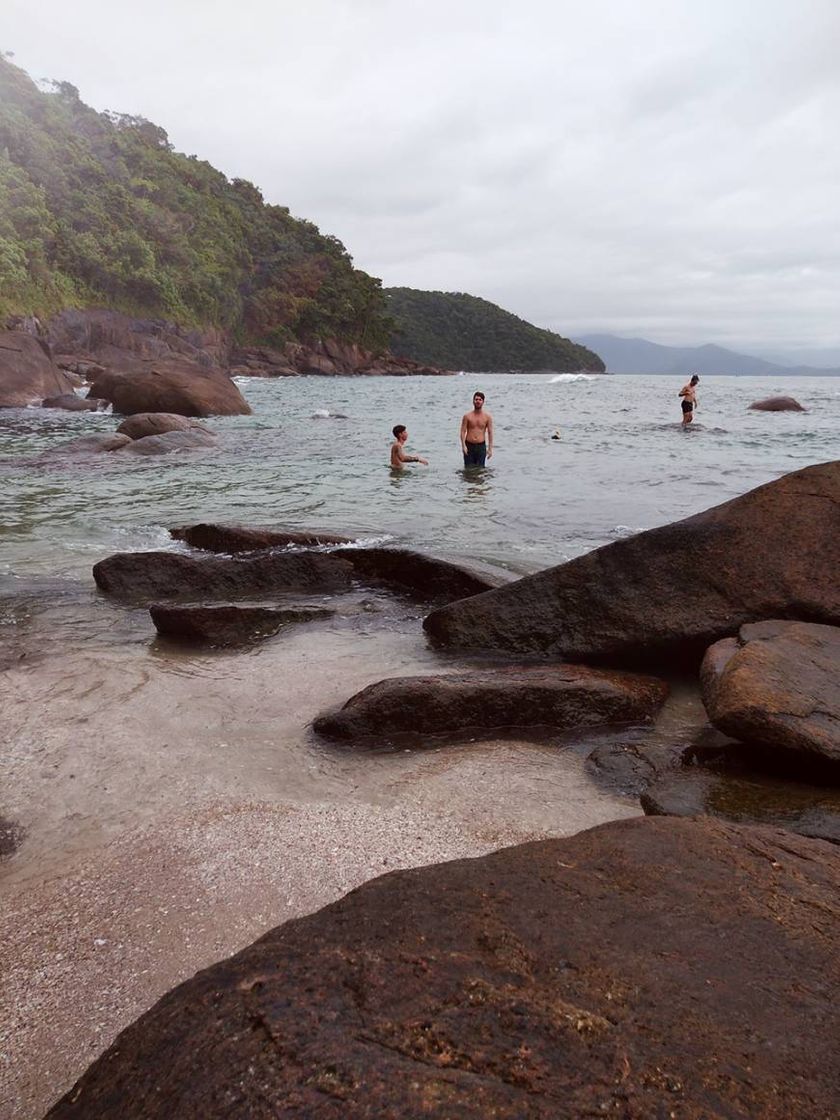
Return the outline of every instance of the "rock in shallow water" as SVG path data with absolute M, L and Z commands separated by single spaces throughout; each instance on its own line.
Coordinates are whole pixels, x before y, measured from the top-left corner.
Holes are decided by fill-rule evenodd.
M 139 413 L 162 412 L 191 417 L 250 414 L 251 410 L 238 388 L 222 370 L 186 361 L 163 360 L 144 364 L 139 363 L 129 372 L 106 371 L 97 375 L 89 392 L 89 396 L 104 398 L 112 403 L 114 411 L 127 416 Z
M 501 650 L 639 667 L 685 663 L 697 665 L 709 644 L 736 631 L 744 623 L 770 617 L 800 618 L 840 625 L 840 581 L 837 577 L 837 543 L 840 538 L 840 465 L 840 461 L 803 469 L 693 517 L 610 544 L 582 557 L 470 599 L 432 611 L 423 624 L 434 641 L 444 646 Z
M 173 552 L 117 553 L 96 564 L 93 569 L 94 578 L 101 591 L 118 598 L 131 601 L 146 601 L 164 598 L 182 598 L 222 600 L 237 596 L 284 592 L 290 589 L 335 588 L 348 586 L 353 572 L 350 565 L 332 554 L 308 553 L 267 553 L 240 559 L 217 557 L 196 558 Z
M 272 1117 L 354 1120 L 374 1117 L 497 1120 L 577 1120 L 586 1116 L 738 1120 L 836 1116 L 840 1102 L 840 1014 L 836 997 L 840 934 L 835 905 L 840 887 L 840 850 L 772 829 L 740 828 L 717 821 L 644 818 L 613 823 L 567 839 L 520 845 L 482 858 L 394 873 L 369 883 L 314 915 L 288 923 L 172 991 L 124 1033 L 49 1114 L 50 1120 L 217 1120 Z
M 288 546 L 312 546 L 351 543 L 351 538 L 317 531 L 287 531 L 264 527 L 249 527 L 225 524 L 202 523 L 194 525 L 170 529 L 170 535 L 194 548 L 220 553 L 232 554 Z
M 655 778 L 641 795 L 642 807 L 647 814 L 671 816 L 697 816 L 704 814 L 739 824 L 770 824 L 808 837 L 840 843 L 840 765 L 831 768 L 802 766 L 802 757 L 793 754 L 771 759 L 778 766 L 766 772 L 761 768 L 765 757 L 755 748 L 732 742 L 729 746 L 696 752 L 692 747 L 684 754 L 685 764 Z
M 121 422 L 117 429 L 119 433 L 128 435 L 131 439 L 135 440 L 152 435 L 157 435 L 172 431 L 209 430 L 193 419 L 172 413 L 154 412 L 152 413 L 138 413 L 127 418 Z
M 768 750 L 779 749 L 798 751 L 840 762 L 840 628 L 781 620 L 771 620 L 741 627 L 738 637 L 721 640 L 708 650 L 701 667 L 702 696 L 711 722 L 725 733 L 744 741 L 759 744 Z
M 789 397 L 773 397 L 754 402 L 749 407 L 750 410 L 766 411 L 806 411 L 800 403 L 793 398 Z
M 206 429 L 197 427 L 187 430 L 172 430 L 131 440 L 124 448 L 124 454 L 145 455 L 157 455 L 189 450 L 196 450 L 214 448 L 218 445 L 218 436 Z
M 214 646 L 234 646 L 252 643 L 272 636 L 284 627 L 330 617 L 334 612 L 328 609 L 314 608 L 301 608 L 293 609 L 231 605 L 209 606 L 174 606 L 158 604 L 150 607 L 150 614 L 159 635 L 183 641 Z
M 408 734 L 439 736 L 457 734 L 488 736 L 506 728 L 537 727 L 564 730 L 608 724 L 641 722 L 652 718 L 669 692 L 666 683 L 650 677 L 566 665 L 551 667 L 521 667 L 460 673 L 441 676 L 392 678 L 375 683 L 351 698 L 339 711 L 318 717 L 312 725 L 319 734 L 342 740 L 377 738 L 381 740 Z

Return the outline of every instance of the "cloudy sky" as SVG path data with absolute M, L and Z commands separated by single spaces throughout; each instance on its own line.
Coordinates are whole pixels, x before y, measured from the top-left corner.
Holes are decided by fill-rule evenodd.
M 834 0 L 453 0 L 156 0 L 131 5 L 121 0 L 1 0 L 0 43 L 33 76 L 70 80 L 93 107 L 142 114 L 166 128 L 175 147 L 258 184 L 266 196 L 341 238 L 360 266 L 393 285 L 472 292 L 565 335 L 603 330 L 675 344 L 717 343 L 769 355 L 840 350 L 840 66 L 840 5 Z

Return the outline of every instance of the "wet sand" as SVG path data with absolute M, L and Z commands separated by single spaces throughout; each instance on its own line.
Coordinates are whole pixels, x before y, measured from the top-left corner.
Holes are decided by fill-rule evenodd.
M 0 1114 L 12 1120 L 33 1120 L 63 1093 L 120 1031 L 174 984 L 249 943 L 274 925 L 317 909 L 373 876 L 398 868 L 478 855 L 504 845 L 538 837 L 567 835 L 610 819 L 639 814 L 638 801 L 599 786 L 584 767 L 585 744 L 528 743 L 512 740 L 437 746 L 433 750 L 339 751 L 314 739 L 307 727 L 314 716 L 381 676 L 454 668 L 426 648 L 416 607 L 401 607 L 386 620 L 300 627 L 248 652 L 192 656 L 153 642 L 145 614 L 106 608 L 91 627 L 82 603 L 72 643 L 54 632 L 46 656 L 17 655 L 3 677 L 2 814 L 27 830 L 21 849 L 0 868 L 0 899 L 4 911 L 0 1019 Z

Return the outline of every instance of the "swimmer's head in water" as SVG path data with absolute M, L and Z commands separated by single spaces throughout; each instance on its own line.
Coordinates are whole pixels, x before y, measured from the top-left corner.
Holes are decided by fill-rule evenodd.
M 392 430 L 393 436 L 399 441 L 404 443 L 407 438 L 407 430 L 405 425 L 396 425 Z
M 483 406 L 485 399 L 485 393 L 478 391 L 474 393 L 473 400 L 474 407 L 477 411 Z
M 690 380 L 690 385 L 694 385 L 698 384 L 700 379 L 698 374 L 693 374 Z

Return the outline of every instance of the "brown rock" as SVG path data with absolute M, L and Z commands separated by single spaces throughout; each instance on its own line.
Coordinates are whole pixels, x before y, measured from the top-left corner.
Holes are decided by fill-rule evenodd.
M 616 723 L 634 723 L 649 720 L 663 703 L 669 690 L 665 683 L 652 677 L 566 665 L 553 667 L 520 667 L 460 673 L 442 676 L 392 678 L 378 682 L 352 697 L 339 711 L 316 718 L 313 726 L 319 734 L 338 739 L 392 738 L 407 734 L 435 736 L 465 734 L 488 737 L 505 728 L 536 727 L 565 730 Z
M 169 531 L 173 538 L 183 541 L 192 547 L 213 552 L 231 554 L 278 547 L 295 546 L 311 546 L 350 543 L 352 538 L 317 531 L 301 532 L 278 530 L 261 527 L 254 528 L 232 525 L 202 523 L 195 525 L 174 528 Z
M 797 781 L 756 769 L 755 753 L 734 743 L 730 747 L 713 752 L 710 763 L 698 759 L 659 776 L 647 785 L 640 798 L 644 811 L 651 815 L 697 816 L 705 814 L 736 823 L 762 824 L 785 828 L 799 834 L 840 844 L 840 768 L 835 769 L 833 789 L 818 783 L 821 777 L 828 778 L 830 772 L 808 772 Z
M 246 558 L 204 557 L 199 558 L 172 552 L 115 553 L 93 567 L 94 578 L 101 591 L 120 599 L 145 601 L 169 598 L 185 598 L 217 600 L 249 595 L 279 593 L 291 589 L 333 588 L 348 585 L 353 570 L 346 562 L 331 554 L 309 553 L 265 553 Z
M 339 553 L 352 565 L 358 579 L 365 584 L 382 585 L 397 590 L 423 601 L 438 601 L 446 603 L 472 596 L 501 585 L 504 579 L 498 572 L 479 573 L 447 561 L 408 550 L 392 548 L 356 548 L 343 550 Z
M 49 1120 L 217 1120 L 245 1118 L 488 1120 L 580 1120 L 584 1117 L 698 1120 L 784 1120 L 836 1116 L 840 1105 L 840 1014 L 838 1007 L 840 852 L 831 845 L 767 828 L 743 828 L 708 819 L 638 818 L 605 825 L 567 839 L 524 844 L 483 857 L 384 875 L 310 917 L 285 923 L 246 949 L 180 985 L 125 1031 L 48 1115 Z
M 206 429 L 197 427 L 184 431 L 169 431 L 156 435 L 150 435 L 130 441 L 125 448 L 125 454 L 144 455 L 156 455 L 188 450 L 215 448 L 218 444 L 218 437 Z
M 40 403 L 44 398 L 72 393 L 73 385 L 64 373 L 52 362 L 49 348 L 44 342 L 25 331 L 0 331 L 0 408 L 21 407 Z
M 42 403 L 42 407 L 74 411 L 103 411 L 107 405 L 107 401 L 88 398 L 81 398 L 71 391 L 54 397 L 46 398 Z
M 192 429 L 208 430 L 194 420 L 184 416 L 170 413 L 152 412 L 132 415 L 121 422 L 117 429 L 120 433 L 128 435 L 133 441 L 151 435 L 156 435 L 171 431 L 188 431 Z
M 219 370 L 183 361 L 165 361 L 134 368 L 129 372 L 107 372 L 97 376 L 91 386 L 89 395 L 104 398 L 113 404 L 114 411 L 128 416 L 139 413 L 160 412 L 195 417 L 248 414 L 252 411 L 232 380 Z
M 792 397 L 773 397 L 754 402 L 749 407 L 749 409 L 763 411 L 806 411 L 802 405 Z
M 175 606 L 158 604 L 149 607 L 152 620 L 160 635 L 186 642 L 215 646 L 234 646 L 253 643 L 274 635 L 283 627 L 329 617 L 335 612 L 329 609 L 313 608 L 284 609 L 280 608 L 230 605 L 210 606 Z
M 113 432 L 115 433 L 106 433 L 92 434 L 74 439 L 49 450 L 47 454 L 112 452 L 121 449 L 132 442 L 128 436 Z
M 767 748 L 799 751 L 840 762 L 840 627 L 774 620 L 743 626 L 737 638 L 722 640 L 709 649 L 700 669 L 704 703 L 712 723 L 728 735 Z
M 465 601 L 442 607 L 428 616 L 424 626 L 435 642 L 446 646 L 493 649 L 631 666 L 697 664 L 710 643 L 735 632 L 743 623 L 770 617 L 793 618 L 840 624 L 840 582 L 837 577 L 837 542 L 840 537 L 840 461 L 803 469 L 693 517 L 616 542 L 574 560 Z
M 106 309 L 69 309 L 53 317 L 46 326 L 46 335 L 53 348 L 65 358 L 75 357 L 78 363 L 95 364 L 120 369 L 133 362 L 182 360 L 220 369 L 227 356 L 227 346 L 223 332 L 216 328 L 185 329 L 172 322 L 158 319 L 136 319 L 120 312 Z

